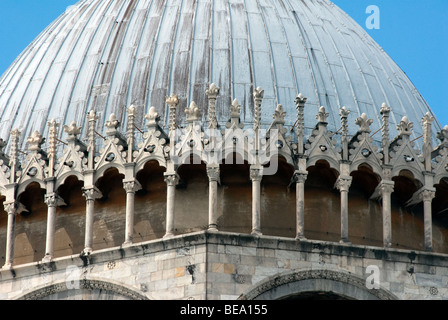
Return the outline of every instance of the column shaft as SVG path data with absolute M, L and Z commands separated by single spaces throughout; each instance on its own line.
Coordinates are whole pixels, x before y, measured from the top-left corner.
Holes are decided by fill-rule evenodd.
M 55 192 L 45 195 L 45 202 L 48 206 L 47 217 L 47 225 L 46 244 L 45 257 L 43 258 L 43 262 L 49 262 L 53 259 L 54 253 L 55 231 L 55 226 L 56 212 L 57 206 L 63 204 L 62 200 Z
M 165 181 L 167 184 L 167 203 L 166 226 L 166 231 L 165 238 L 174 236 L 174 217 L 175 211 L 174 213 L 175 206 L 174 208 L 175 202 L 175 186 L 176 186 L 178 182 L 178 178 L 177 174 L 166 174 L 165 177 Z
M 83 188 L 83 194 L 86 199 L 86 214 L 85 237 L 85 243 L 83 253 L 89 255 L 93 250 L 93 237 L 94 215 L 94 205 L 95 199 L 99 198 L 101 195 L 100 191 L 95 187 L 89 188 Z
M 15 232 L 16 210 L 16 203 L 14 202 L 4 203 L 4 208 L 8 215 L 7 228 L 6 254 L 5 259 L 5 263 L 4 268 L 11 268 L 13 263 L 14 255 L 14 246 Z
M 207 172 L 209 179 L 209 223 L 208 230 L 213 231 L 218 231 L 217 220 L 217 195 L 219 175 L 219 166 L 207 166 Z
M 135 214 L 135 192 L 141 189 L 141 185 L 136 181 L 124 181 L 124 188 L 126 191 L 126 219 L 125 234 L 125 238 L 124 245 L 128 245 L 133 243 L 134 218 Z
M 382 210 L 383 232 L 383 245 L 386 247 L 391 247 L 392 243 L 392 237 L 391 214 L 391 195 L 394 189 L 394 181 L 382 181 L 380 186 L 381 190 L 382 198 Z
M 306 239 L 304 233 L 304 224 L 305 202 L 305 183 L 307 176 L 307 172 L 300 172 L 296 171 L 294 175 L 294 179 L 296 182 L 296 239 L 301 240 Z
M 340 243 L 349 243 L 348 230 L 348 193 L 352 180 L 351 176 L 342 176 L 337 179 L 336 186 L 339 189 L 341 198 L 341 238 Z
M 433 249 L 432 238 L 432 200 L 434 199 L 435 195 L 435 190 L 434 190 L 427 189 L 423 190 L 421 194 L 420 194 L 423 201 L 424 207 L 424 240 L 425 250 L 428 251 L 432 251 Z
M 252 182 L 252 230 L 251 235 L 261 235 L 261 226 L 260 197 L 261 181 L 263 173 L 263 168 L 258 166 L 250 169 L 250 174 Z

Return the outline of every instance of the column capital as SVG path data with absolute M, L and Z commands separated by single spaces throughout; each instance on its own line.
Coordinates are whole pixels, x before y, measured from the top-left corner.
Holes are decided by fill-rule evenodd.
M 45 197 L 44 202 L 46 203 L 48 207 L 55 207 L 63 205 L 65 205 L 65 203 L 61 197 L 55 192 L 48 194 L 45 195 Z
M 177 173 L 165 173 L 164 176 L 164 180 L 167 184 L 169 186 L 176 186 L 179 182 L 179 177 Z
M 207 174 L 210 182 L 215 181 L 219 181 L 220 179 L 220 170 L 219 166 L 207 166 L 206 171 L 207 169 Z
M 123 181 L 123 188 L 125 189 L 126 193 L 134 193 L 142 189 L 142 187 L 140 183 L 135 179 L 131 180 Z
M 93 186 L 89 187 L 83 187 L 82 190 L 83 195 L 86 199 L 87 200 L 94 200 L 102 197 L 102 193 L 101 192 L 97 187 Z
M 251 166 L 250 171 L 250 179 L 253 181 L 261 181 L 261 180 L 263 176 L 263 167 L 261 166 Z
M 335 186 L 340 192 L 344 192 L 342 191 L 348 192 L 351 185 L 352 181 L 353 178 L 350 176 L 339 176 L 337 180 Z
M 432 201 L 435 197 L 436 193 L 435 189 L 425 189 L 420 192 L 419 197 L 422 201 Z
M 379 187 L 382 195 L 383 194 L 387 193 L 390 194 L 394 191 L 394 187 L 395 183 L 394 181 L 386 180 L 382 180 L 380 183 Z
M 4 209 L 8 216 L 9 215 L 13 215 L 17 214 L 17 211 L 18 205 L 16 201 L 8 201 L 10 202 L 5 202 L 3 203 Z
M 293 175 L 293 178 L 294 182 L 299 183 L 305 183 L 306 179 L 307 179 L 308 173 L 307 171 L 296 170 Z

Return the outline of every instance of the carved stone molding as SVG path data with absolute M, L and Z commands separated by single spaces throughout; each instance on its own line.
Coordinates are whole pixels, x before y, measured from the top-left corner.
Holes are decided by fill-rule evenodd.
M 252 288 L 247 291 L 238 298 L 238 300 L 254 300 L 263 294 L 287 284 L 298 282 L 306 280 L 321 279 L 335 282 L 351 286 L 355 288 L 354 292 L 365 291 L 381 300 L 394 300 L 398 299 L 394 295 L 383 289 L 366 289 L 366 280 L 355 275 L 337 271 L 324 269 L 317 269 L 315 270 L 308 270 L 292 271 L 288 273 L 273 276 Z
M 427 201 L 431 202 L 435 197 L 436 193 L 436 191 L 434 190 L 425 189 L 420 192 L 419 197 L 422 201 Z
M 18 207 L 17 202 L 13 201 L 11 202 L 7 202 L 3 203 L 4 208 L 5 212 L 9 215 L 12 215 L 17 214 L 17 209 Z
M 131 300 L 148 300 L 148 298 L 141 294 L 137 292 L 120 285 L 108 282 L 98 280 L 82 279 L 79 282 L 79 289 L 69 289 L 72 290 L 101 291 L 111 292 L 112 293 L 124 297 L 125 297 Z M 65 292 L 69 290 L 66 283 L 62 282 L 57 284 L 50 285 L 45 287 L 26 294 L 18 298 L 18 300 L 40 300 L 52 295 L 62 292 Z
M 123 188 L 125 189 L 126 193 L 134 193 L 140 190 L 141 190 L 142 186 L 141 185 L 138 181 L 134 180 L 129 180 L 131 181 L 124 181 L 123 184 Z
M 219 166 L 207 166 L 207 174 L 209 178 L 209 181 L 219 181 L 220 179 L 220 171 Z
M 261 181 L 263 176 L 263 168 L 253 167 L 251 167 L 250 170 L 250 179 L 253 181 Z
M 295 171 L 293 177 L 293 181 L 297 183 L 305 183 L 307 178 L 308 174 L 307 172 L 299 171 Z
M 65 204 L 63 200 L 60 196 L 55 193 L 50 193 L 52 194 L 47 194 L 46 193 L 44 202 L 46 203 L 48 207 L 56 207 Z
M 337 180 L 335 186 L 340 192 L 348 192 L 352 182 L 352 177 L 350 176 L 340 176 Z
M 179 182 L 179 176 L 176 174 L 167 174 L 164 176 L 164 180 L 167 184 L 167 185 L 172 187 L 177 185 Z
M 102 193 L 101 192 L 98 188 L 94 187 L 87 188 L 83 187 L 82 190 L 83 196 L 89 201 L 93 201 L 102 197 Z
M 380 184 L 380 188 L 381 194 L 389 194 L 393 193 L 394 189 L 394 182 L 392 181 L 382 181 Z

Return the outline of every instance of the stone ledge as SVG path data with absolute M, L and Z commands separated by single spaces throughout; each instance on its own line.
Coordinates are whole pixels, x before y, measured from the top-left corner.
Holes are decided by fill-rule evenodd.
M 0 269 L 0 281 L 10 280 L 16 278 L 30 276 L 64 270 L 69 266 L 85 267 L 91 265 L 129 258 L 133 258 L 186 247 L 217 245 L 226 245 L 278 250 L 298 251 L 302 252 L 331 255 L 399 262 L 445 267 L 448 263 L 448 254 L 444 254 L 410 250 L 374 247 L 314 240 L 299 240 L 270 236 L 254 236 L 247 234 L 224 232 L 215 232 L 202 231 L 189 234 L 175 236 L 171 238 L 153 240 L 122 247 L 116 247 L 95 251 L 88 256 L 75 255 L 54 259 L 51 263 L 36 262 L 12 267 L 11 269 Z

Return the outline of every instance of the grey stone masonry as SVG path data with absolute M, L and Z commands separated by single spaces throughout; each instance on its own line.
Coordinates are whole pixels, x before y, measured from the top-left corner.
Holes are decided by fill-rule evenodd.
M 190 299 L 200 300 L 265 299 L 275 299 L 298 294 L 308 291 L 330 291 L 345 297 L 359 299 L 448 299 L 448 255 L 424 252 L 362 246 L 344 243 L 335 243 L 264 236 L 257 236 L 232 233 L 203 231 L 197 233 L 140 243 L 93 252 L 88 256 L 78 255 L 56 259 L 48 263 L 38 262 L 0 270 L 0 299 L 75 299 L 88 296 L 99 297 L 99 293 L 111 299 L 153 299 L 157 300 Z

